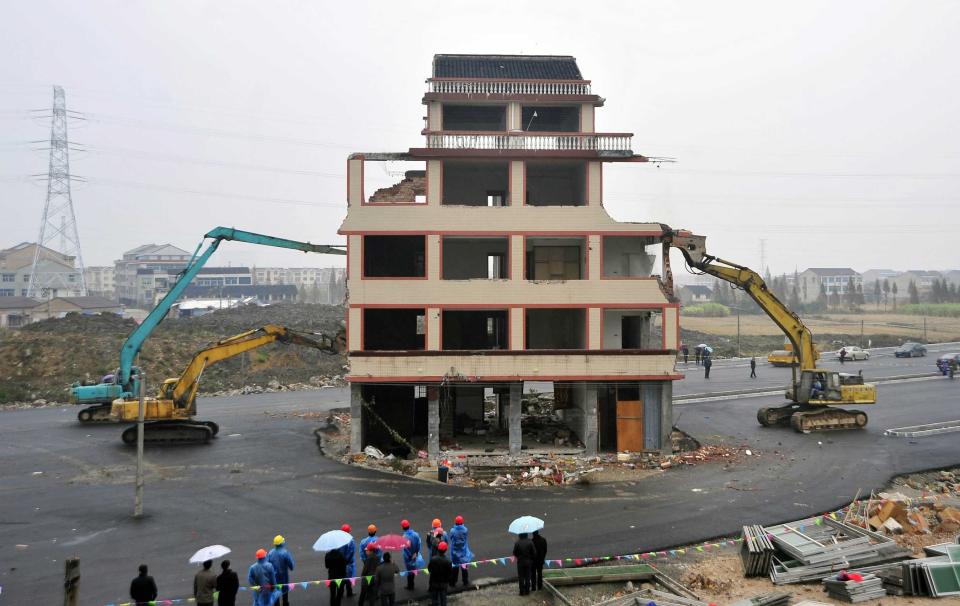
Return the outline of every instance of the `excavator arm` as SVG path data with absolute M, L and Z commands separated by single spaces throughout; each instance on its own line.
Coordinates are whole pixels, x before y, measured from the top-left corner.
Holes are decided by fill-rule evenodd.
M 687 263 L 693 268 L 727 282 L 744 290 L 784 333 L 791 343 L 799 361 L 800 370 L 815 369 L 817 356 L 811 331 L 804 325 L 800 318 L 775 296 L 767 287 L 760 275 L 748 268 L 707 254 L 705 248 L 705 237 L 692 234 L 688 232 L 668 230 L 664 236 L 664 242 L 681 251 Z
M 161 394 L 161 398 L 170 398 L 178 408 L 192 408 L 199 386 L 200 379 L 204 371 L 208 366 L 276 341 L 314 348 L 333 354 L 342 352 L 346 348 L 343 330 L 334 338 L 319 334 L 305 335 L 281 326 L 269 324 L 258 329 L 245 332 L 220 341 L 197 353 L 190 362 L 175 383 L 165 388 L 166 394 Z

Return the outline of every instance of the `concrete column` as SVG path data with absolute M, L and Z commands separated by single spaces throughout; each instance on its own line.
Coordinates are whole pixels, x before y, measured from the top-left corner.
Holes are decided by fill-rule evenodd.
M 672 451 L 672 442 L 671 437 L 673 424 L 672 397 L 673 381 L 664 381 L 661 385 L 661 419 L 660 426 L 661 430 L 660 443 L 660 449 L 663 454 L 670 454 Z
M 428 390 L 428 435 L 427 452 L 430 457 L 435 457 L 439 456 L 440 450 L 440 414 L 439 391 L 438 387 L 430 386 Z
M 509 421 L 509 452 L 512 456 L 521 454 L 522 439 L 521 416 L 521 401 L 522 383 L 511 383 L 510 388 Z
M 363 448 L 362 437 L 363 439 L 362 427 L 363 417 L 362 394 L 362 386 L 354 383 L 350 385 L 351 397 L 350 405 L 351 419 L 350 453 L 360 453 Z
M 598 452 L 598 389 L 597 385 L 586 385 L 586 396 L 584 406 L 584 412 L 585 418 L 584 425 L 585 431 L 582 437 L 585 447 L 585 456 L 596 456 Z

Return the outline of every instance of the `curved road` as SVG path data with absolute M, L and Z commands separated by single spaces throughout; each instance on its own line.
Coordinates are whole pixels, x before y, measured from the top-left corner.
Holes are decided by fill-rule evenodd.
M 434 516 L 448 524 L 456 514 L 464 515 L 471 532 L 471 546 L 479 559 L 508 555 L 513 540 L 504 530 L 511 519 L 527 513 L 546 518 L 552 557 L 600 555 L 652 550 L 738 532 L 741 524 L 785 521 L 835 508 L 851 499 L 858 487 L 868 491 L 885 483 L 891 475 L 960 463 L 960 442 L 956 433 L 917 439 L 884 438 L 886 428 L 960 418 L 960 383 L 937 377 L 882 385 L 867 431 L 803 435 L 784 429 L 764 429 L 754 423 L 755 408 L 781 401 L 776 397 L 756 397 L 716 402 L 677 404 L 678 425 L 705 442 L 745 443 L 760 454 L 729 468 L 718 462 L 674 469 L 636 482 L 539 489 L 468 489 L 423 482 L 338 464 L 319 455 L 311 432 L 315 423 L 285 413 L 346 406 L 346 389 L 209 399 L 199 403 L 205 417 L 221 422 L 221 436 L 210 446 L 148 449 L 145 519 L 132 520 L 134 451 L 119 444 L 119 427 L 79 427 L 72 407 L 0 412 L 0 599 L 9 604 L 58 602 L 65 557 L 81 556 L 83 605 L 125 601 L 127 587 L 141 561 L 149 564 L 164 598 L 187 597 L 196 568 L 185 562 L 195 548 L 218 542 L 234 548 L 234 568 L 243 574 L 255 551 L 278 533 L 286 535 L 298 563 L 293 580 L 323 579 L 322 557 L 308 548 L 319 534 L 348 520 L 357 530 L 374 521 L 386 532 L 397 532 L 403 516 L 422 532 Z M 743 368 L 734 363 L 715 364 L 710 386 L 742 383 Z M 902 375 L 930 370 L 933 357 L 906 361 Z M 509 572 L 504 567 L 484 566 L 471 571 L 474 579 Z M 326 600 L 325 588 L 310 587 L 311 600 Z M 762 376 L 774 373 L 762 363 Z

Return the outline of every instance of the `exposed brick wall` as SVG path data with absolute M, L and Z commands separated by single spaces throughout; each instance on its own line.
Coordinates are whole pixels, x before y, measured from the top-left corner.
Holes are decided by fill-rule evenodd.
M 417 196 L 426 196 L 426 171 L 418 170 L 412 170 L 406 172 L 403 180 L 393 186 L 379 189 L 367 200 L 372 203 L 410 203 L 415 201 Z

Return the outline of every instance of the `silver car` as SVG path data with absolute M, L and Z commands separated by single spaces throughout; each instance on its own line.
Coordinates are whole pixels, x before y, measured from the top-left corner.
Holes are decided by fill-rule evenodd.
M 846 352 L 845 359 L 854 361 L 859 360 L 869 360 L 870 356 L 870 352 L 857 346 L 846 346 L 843 348 Z M 840 356 L 840 349 L 836 353 L 838 359 Z

